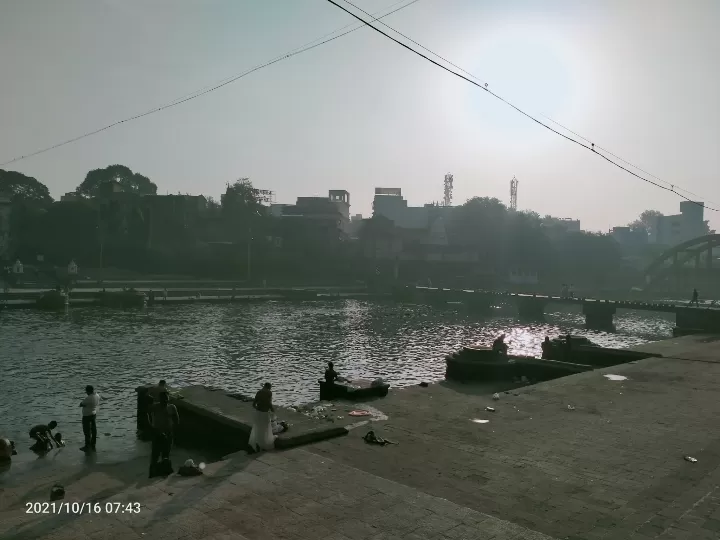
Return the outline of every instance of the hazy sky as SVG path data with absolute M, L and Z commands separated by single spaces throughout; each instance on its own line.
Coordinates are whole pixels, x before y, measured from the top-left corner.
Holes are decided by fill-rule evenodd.
M 329 189 L 348 189 L 352 213 L 370 214 L 374 187 L 399 187 L 413 206 L 441 199 L 444 173 L 454 173 L 456 204 L 479 194 L 509 202 L 509 183 L 514 174 L 519 180 L 518 208 L 582 220 L 583 229 L 602 230 L 629 222 L 647 207 L 677 214 L 680 198 L 642 182 L 528 120 L 484 92 L 417 57 L 367 27 L 325 45 L 262 70 L 200 98 L 44 154 L 3 167 L 30 175 L 45 183 L 55 198 L 75 188 L 89 170 L 118 162 L 153 179 L 161 192 L 219 195 L 228 181 L 247 176 L 260 188 L 275 190 L 277 202 L 293 202 L 299 195 L 325 195 Z M 490 88 L 529 112 L 546 115 L 653 174 L 720 205 L 720 2 L 716 0 L 525 0 L 421 0 L 384 21 L 490 84 Z M 1 0 L 0 5 L 0 163 L 160 105 L 241 72 L 353 22 L 349 15 L 323 0 Z M 397 0 L 354 0 L 369 13 L 390 8 Z M 720 230 L 720 212 L 705 212 L 714 227 Z

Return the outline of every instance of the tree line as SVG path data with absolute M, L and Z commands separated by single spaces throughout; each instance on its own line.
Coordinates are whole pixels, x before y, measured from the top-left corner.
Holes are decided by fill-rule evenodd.
M 148 178 L 120 164 L 90 171 L 76 189 L 77 200 L 56 204 L 44 183 L 17 172 L 0 170 L 0 194 L 9 195 L 12 201 L 11 228 L 12 254 L 30 263 L 42 253 L 45 265 L 66 265 L 72 257 L 82 267 L 118 267 L 141 272 L 258 279 L 343 280 L 365 279 L 369 274 L 388 276 L 392 271 L 369 255 L 369 246 L 402 234 L 390 221 L 377 216 L 365 222 L 356 242 L 352 242 L 339 231 L 326 231 L 310 220 L 281 221 L 270 215 L 266 193 L 254 187 L 250 180 L 244 177 L 230 184 L 219 202 L 209 197 L 202 213 L 175 211 L 156 215 L 141 203 L 123 204 L 108 196 L 111 191 L 120 191 L 132 201 L 142 201 L 141 196 L 157 195 L 157 185 Z M 537 272 L 542 280 L 556 284 L 563 282 L 590 287 L 603 287 L 638 280 L 637 270 L 628 266 L 621 248 L 608 233 L 564 232 L 563 220 L 529 211 L 516 213 L 494 198 L 476 197 L 453 209 L 445 223 L 449 251 L 479 253 L 483 268 L 499 277 L 516 268 Z M 456 264 L 407 263 L 399 278 L 407 280 L 432 276 L 446 282 L 459 278 L 472 279 L 471 264 L 461 261 Z M 657 212 L 648 210 L 631 227 L 649 229 Z M 160 246 L 150 241 L 160 228 L 167 232 Z M 177 200 L 175 206 L 193 202 Z M 187 223 L 187 215 L 197 216 Z

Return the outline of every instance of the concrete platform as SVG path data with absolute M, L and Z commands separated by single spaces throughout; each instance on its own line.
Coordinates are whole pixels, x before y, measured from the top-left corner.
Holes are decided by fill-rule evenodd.
M 181 417 L 181 424 L 178 433 L 178 440 L 196 444 L 201 440 L 205 443 L 211 443 L 229 450 L 244 450 L 251 431 L 254 411 L 250 402 L 246 402 L 230 397 L 225 390 L 200 386 L 191 386 L 178 389 L 177 394 L 182 399 L 173 399 Z M 344 426 L 331 421 L 314 419 L 290 409 L 276 407 L 276 414 L 280 420 L 286 421 L 291 427 L 288 431 L 279 435 L 276 441 L 276 448 L 280 449 L 293 447 L 347 434 L 348 430 Z
M 579 374 L 501 393 L 494 401 L 491 387 L 444 383 L 395 391 L 373 404 L 388 417 L 337 438 L 306 447 L 251 456 L 239 452 L 207 467 L 205 477 L 146 480 L 145 460 L 112 466 L 56 467 L 51 459 L 27 473 L 0 477 L 0 538 L 108 539 L 169 538 L 208 540 L 233 539 L 411 540 L 490 539 L 496 540 L 713 539 L 720 538 L 720 436 L 718 432 L 720 372 L 720 343 L 709 336 L 690 336 L 641 347 L 664 356 Z M 53 481 L 65 483 L 67 501 L 140 501 L 140 514 L 60 515 L 26 514 L 24 501 L 46 501 Z M 369 428 L 398 444 L 385 446 L 367 445 L 360 436 Z M 202 391 L 197 398 L 224 410 L 225 399 Z
M 313 452 L 438 497 L 557 538 L 585 539 L 720 538 L 720 438 L 717 427 L 720 405 L 717 394 L 720 383 L 720 342 L 709 336 L 690 336 L 641 347 L 649 352 L 664 354 L 672 352 L 675 358 L 653 358 L 579 374 L 503 393 L 497 401 L 481 387 L 445 383 L 393 392 L 381 404 L 390 420 L 373 426 L 378 434 L 400 444 L 383 448 L 360 444 L 354 437 L 320 443 L 310 448 Z M 610 380 L 605 375 L 624 375 L 628 380 Z M 698 459 L 694 464 L 685 460 L 685 455 Z

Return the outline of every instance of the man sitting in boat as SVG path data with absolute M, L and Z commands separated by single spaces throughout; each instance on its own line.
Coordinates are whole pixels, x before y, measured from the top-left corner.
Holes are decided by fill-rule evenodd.
M 545 359 L 549 359 L 551 354 L 552 348 L 552 344 L 548 336 L 547 335 L 541 345 L 542 349 L 542 358 Z
M 494 340 L 492 347 L 493 352 L 502 355 L 507 356 L 508 352 L 508 347 L 504 340 L 506 336 L 504 333 Z
M 338 382 L 343 380 L 334 369 L 334 365 L 332 362 L 328 362 L 328 367 L 325 372 L 325 382 L 330 383 Z

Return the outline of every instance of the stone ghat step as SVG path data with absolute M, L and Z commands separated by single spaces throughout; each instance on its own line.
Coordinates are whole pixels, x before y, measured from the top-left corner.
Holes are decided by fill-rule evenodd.
M 247 449 L 247 444 L 252 427 L 253 409 L 251 403 L 232 397 L 225 390 L 199 385 L 182 388 L 171 392 L 171 402 L 177 406 L 180 417 L 180 423 L 176 435 L 179 444 L 199 445 L 234 451 Z M 345 435 L 349 432 L 346 427 L 323 420 L 314 419 L 290 409 L 276 407 L 276 414 L 279 419 L 288 423 L 291 427 L 287 432 L 279 434 L 275 442 L 275 448 L 285 449 Z M 136 389 L 140 397 L 144 395 L 153 385 L 146 385 Z M 138 398 L 138 415 L 139 429 L 142 415 L 142 399 Z

